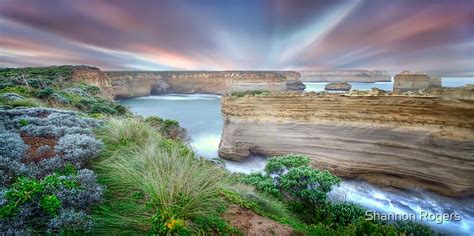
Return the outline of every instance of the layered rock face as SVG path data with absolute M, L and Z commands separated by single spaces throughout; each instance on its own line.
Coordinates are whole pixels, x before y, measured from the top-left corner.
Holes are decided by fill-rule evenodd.
M 342 91 L 346 91 L 350 90 L 352 86 L 349 83 L 345 82 L 332 82 L 334 83 L 329 83 L 325 85 L 325 90 L 331 90 Z
M 404 71 L 396 75 L 394 78 L 393 90 L 402 92 L 407 91 L 412 91 L 422 89 L 433 88 L 437 88 L 441 87 L 441 78 L 437 77 L 433 77 L 433 78 L 428 75 L 424 73 Z
M 373 183 L 403 188 L 424 188 L 447 195 L 474 195 L 474 100 L 465 98 L 473 98 L 474 88 L 465 88 L 458 96 L 454 96 L 457 92 L 452 89 L 447 97 L 441 90 L 425 96 L 412 96 L 387 94 L 376 96 L 360 94 L 356 96 L 345 96 L 334 94 L 298 93 L 274 93 L 268 96 L 240 97 L 224 96 L 222 100 L 222 111 L 224 118 L 224 126 L 219 151 L 220 157 L 240 161 L 252 154 L 258 154 L 271 156 L 292 153 L 306 154 L 311 157 L 312 163 L 315 167 L 329 170 L 342 177 L 364 179 Z M 460 96 L 464 99 L 453 99 Z
M 301 76 L 300 80 L 304 82 L 365 82 L 369 83 L 376 82 L 390 82 L 391 78 L 389 74 L 385 71 L 380 71 L 376 70 L 372 71 L 366 70 L 305 70 L 300 72 Z
M 306 86 L 305 84 L 301 82 L 300 77 L 301 79 L 301 75 L 299 72 L 291 71 L 279 71 L 275 72 L 278 73 L 286 77 L 287 81 L 287 89 L 290 90 L 303 90 L 307 87 Z
M 116 97 L 129 97 L 144 96 L 161 93 L 205 93 L 222 94 L 239 91 L 255 90 L 283 91 L 287 90 L 287 79 L 285 75 L 273 72 L 243 71 L 206 71 L 200 72 L 196 71 L 190 72 L 169 72 L 107 72 L 107 74 L 112 80 L 113 89 Z M 298 81 L 296 73 L 294 80 L 292 76 L 291 81 Z
M 113 96 L 112 81 L 107 75 L 98 68 L 86 66 L 75 66 L 73 69 L 72 80 L 78 82 L 83 82 L 87 84 L 96 86 L 100 88 L 104 96 L 111 98 Z

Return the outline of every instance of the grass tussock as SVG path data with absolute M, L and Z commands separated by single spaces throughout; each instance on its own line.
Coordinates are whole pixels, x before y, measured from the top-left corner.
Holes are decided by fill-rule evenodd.
M 193 152 L 182 152 L 183 146 L 177 142 L 164 138 L 160 133 L 154 132 L 150 125 L 137 119 L 111 119 L 107 128 L 101 131 L 100 136 L 105 145 L 104 159 L 96 164 L 95 168 L 108 188 L 109 198 L 114 201 L 107 204 L 99 211 L 103 213 L 98 217 L 103 226 L 108 226 L 110 231 L 134 228 L 143 232 L 162 233 L 181 232 L 192 227 L 192 219 L 208 215 L 216 215 L 218 209 L 223 203 L 218 191 L 225 185 L 226 173 L 208 162 L 195 157 Z M 115 219 L 120 219 L 121 225 L 115 226 L 109 224 Z M 117 199 L 119 203 L 116 207 Z

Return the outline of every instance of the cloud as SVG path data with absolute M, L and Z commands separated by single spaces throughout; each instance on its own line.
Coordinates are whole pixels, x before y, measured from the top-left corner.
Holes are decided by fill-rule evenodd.
M 347 1 L 339 0 L 316 1 L 302 0 L 255 1 L 247 0 L 236 1 L 152 0 L 41 0 L 2 0 L 0 4 L 0 66 L 39 66 L 57 64 L 90 64 L 109 70 L 219 70 L 276 69 L 353 68 L 383 69 L 395 73 L 409 68 L 444 75 L 463 75 L 474 76 L 473 46 L 474 36 L 474 3 L 470 1 L 421 0 L 416 2 L 405 0 L 390 1 L 362 0 Z

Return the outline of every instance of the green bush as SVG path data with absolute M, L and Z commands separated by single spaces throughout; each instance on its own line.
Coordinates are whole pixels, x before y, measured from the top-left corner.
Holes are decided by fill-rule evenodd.
M 341 180 L 327 171 L 320 171 L 308 166 L 301 166 L 289 169 L 287 174 L 283 175 L 280 180 L 281 188 L 292 197 L 297 199 L 311 207 L 317 207 L 317 205 L 327 200 L 327 194 L 331 190 L 333 185 L 340 183 Z
M 409 221 L 408 222 L 402 221 L 398 221 L 395 223 L 395 227 L 398 231 L 407 235 L 421 235 L 425 236 L 436 235 L 434 231 L 432 230 L 427 226 L 416 223 Z
M 310 161 L 309 157 L 302 155 L 289 154 L 289 155 L 275 157 L 269 158 L 264 170 L 268 174 L 282 175 L 283 174 L 285 170 L 289 170 L 291 168 L 305 166 L 309 166 L 310 162 Z
M 366 210 L 360 206 L 356 204 L 348 202 L 336 202 L 332 203 L 328 202 L 321 205 L 317 210 L 315 216 L 317 219 L 314 220 L 314 222 L 322 222 L 325 224 L 330 225 L 330 224 L 346 226 L 350 224 L 355 224 L 364 219 L 365 214 Z
M 39 98 L 46 99 L 44 98 L 49 98 L 54 92 L 55 94 L 55 90 L 53 88 L 49 87 L 47 88 L 41 89 L 37 94 L 36 96 Z
M 240 180 L 243 183 L 248 184 L 253 186 L 259 191 L 266 194 L 273 196 L 277 198 L 282 198 L 282 195 L 280 191 L 275 184 L 272 178 L 273 177 L 267 176 L 269 175 L 264 175 L 261 173 L 251 173 L 253 174 L 246 175 L 241 177 Z

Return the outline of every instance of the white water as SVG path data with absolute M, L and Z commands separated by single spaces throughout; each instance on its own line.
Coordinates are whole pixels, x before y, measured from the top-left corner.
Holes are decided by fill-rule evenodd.
M 390 188 L 382 188 L 362 181 L 352 180 L 344 180 L 340 186 L 335 188 L 331 193 L 331 199 L 341 199 L 357 203 L 371 210 L 382 212 L 402 214 L 414 213 L 419 216 L 421 209 L 433 213 L 458 213 L 462 221 L 437 223 L 432 221 L 421 222 L 429 225 L 435 230 L 452 235 L 474 235 L 474 199 L 454 199 L 419 190 L 409 191 L 403 191 Z M 122 104 L 129 107 L 135 114 L 145 116 L 155 115 L 165 118 L 178 120 L 182 126 L 186 128 L 192 140 L 191 145 L 199 155 L 209 158 L 216 158 L 223 123 L 220 110 L 220 96 L 203 94 L 184 95 L 180 94 L 171 94 L 160 96 L 151 96 L 120 100 Z M 233 172 L 249 173 L 263 170 L 266 161 L 264 157 L 254 156 L 243 162 L 225 161 L 226 168 Z M 368 88 L 380 85 L 376 84 L 365 84 Z M 466 83 L 474 83 L 474 79 L 469 78 Z M 380 88 L 385 89 L 388 84 L 383 84 Z

